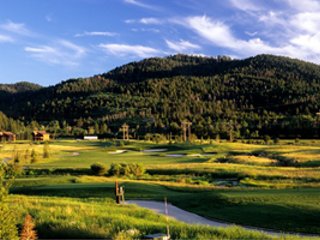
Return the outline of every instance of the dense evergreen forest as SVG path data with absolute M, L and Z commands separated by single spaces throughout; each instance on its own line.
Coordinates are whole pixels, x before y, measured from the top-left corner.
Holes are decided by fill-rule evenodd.
M 43 87 L 25 82 L 12 85 L 0 85 L 0 110 L 10 118 L 14 118 L 17 126 L 0 124 L 0 130 L 6 128 L 19 132 L 26 128 L 45 128 L 56 136 L 80 136 L 84 134 L 96 134 L 106 137 L 120 137 L 119 128 L 125 122 L 129 124 L 131 137 L 140 138 L 149 137 L 153 134 L 176 137 L 181 135 L 180 125 L 183 120 L 192 121 L 192 132 L 199 138 L 250 138 L 260 138 L 268 135 L 275 138 L 320 138 L 320 118 L 317 114 L 320 108 L 320 66 L 315 64 L 288 58 L 269 55 L 260 55 L 242 60 L 234 60 L 226 56 L 212 57 L 205 57 L 182 55 L 176 55 L 163 58 L 151 58 L 121 66 L 109 72 L 88 78 L 72 79 L 50 87 Z

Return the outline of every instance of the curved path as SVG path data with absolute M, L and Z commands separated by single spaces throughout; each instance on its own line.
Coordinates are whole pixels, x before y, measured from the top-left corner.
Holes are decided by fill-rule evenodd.
M 218 227 L 225 227 L 234 226 L 237 224 L 219 222 L 219 221 L 208 219 L 193 213 L 186 211 L 175 206 L 169 203 L 168 204 L 168 214 L 169 216 L 186 223 L 193 224 L 200 224 L 213 226 Z M 164 206 L 163 202 L 144 200 L 127 200 L 126 203 L 138 205 L 142 207 L 147 208 L 161 214 L 165 214 Z M 285 233 L 278 231 L 279 232 L 266 229 L 254 227 L 237 225 L 250 230 L 255 230 L 264 232 L 268 234 L 275 235 L 280 235 L 287 234 L 300 236 L 311 237 L 319 237 L 311 234 L 310 235 L 306 234 L 292 233 Z

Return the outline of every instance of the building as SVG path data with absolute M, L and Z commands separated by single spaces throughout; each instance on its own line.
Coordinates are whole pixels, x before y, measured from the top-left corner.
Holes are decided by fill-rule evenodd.
M 98 136 L 84 136 L 84 138 L 82 139 L 87 140 L 98 140 Z
M 50 139 L 50 134 L 45 131 L 33 131 L 32 135 L 33 137 L 33 141 L 49 141 Z
M 15 134 L 11 132 L 0 132 L 0 142 L 12 142 L 16 140 L 16 134 Z

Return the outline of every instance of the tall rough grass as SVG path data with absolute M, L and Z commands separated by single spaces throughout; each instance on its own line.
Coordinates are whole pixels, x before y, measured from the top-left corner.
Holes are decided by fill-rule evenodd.
M 28 211 L 33 216 L 36 223 L 36 228 L 40 238 L 63 238 L 84 239 L 88 238 L 93 239 L 105 238 L 122 239 L 140 239 L 146 234 L 163 232 L 164 233 L 166 229 L 166 220 L 164 216 L 158 215 L 149 210 L 143 209 L 133 205 L 117 205 L 110 199 L 75 199 L 67 198 L 15 196 L 10 198 L 17 208 L 17 217 L 21 223 L 25 215 Z M 170 219 L 169 221 L 172 239 L 273 239 L 274 237 L 255 231 L 249 231 L 238 227 L 220 228 L 196 225 L 189 225 Z

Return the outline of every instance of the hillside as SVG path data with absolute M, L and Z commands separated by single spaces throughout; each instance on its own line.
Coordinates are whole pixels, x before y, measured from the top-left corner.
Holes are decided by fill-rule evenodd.
M 38 90 L 42 88 L 40 85 L 32 83 L 26 82 L 17 82 L 19 83 L 11 84 L 0 84 L 0 90 L 1 92 L 14 93 L 25 92 L 30 91 L 34 91 Z
M 147 133 L 158 133 L 180 135 L 179 125 L 182 120 L 187 119 L 193 122 L 193 131 L 198 137 L 213 138 L 218 134 L 222 137 L 238 137 L 253 138 L 265 135 L 270 135 L 274 137 L 319 137 L 316 113 L 320 107 L 320 66 L 299 60 L 269 55 L 260 55 L 242 60 L 233 60 L 227 57 L 214 58 L 182 55 L 176 55 L 163 58 L 152 58 L 127 64 L 106 73 L 88 78 L 69 80 L 47 88 L 33 87 L 33 91 L 9 90 L 10 94 L 5 94 L 0 91 L 0 110 L 9 116 L 27 121 L 35 120 L 41 123 L 58 129 L 62 135 L 72 134 L 77 135 L 87 132 L 112 136 L 117 133 L 120 125 L 125 122 L 129 123 L 132 136 L 143 136 Z

